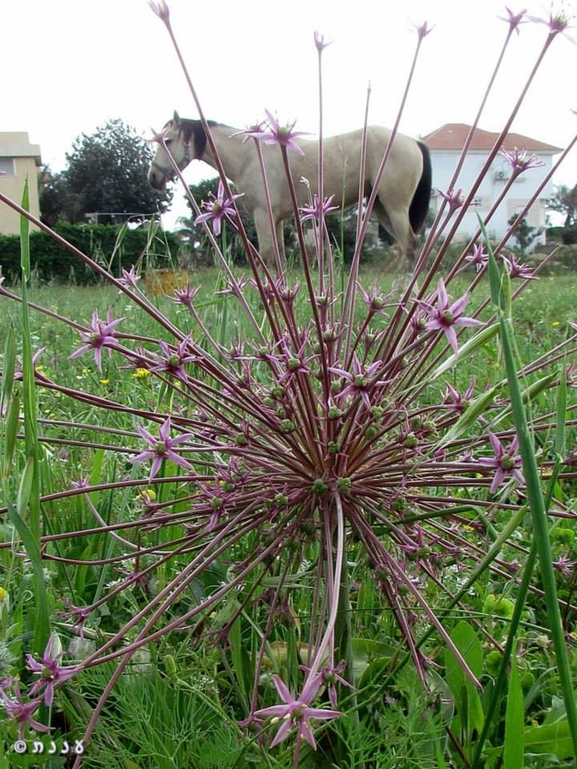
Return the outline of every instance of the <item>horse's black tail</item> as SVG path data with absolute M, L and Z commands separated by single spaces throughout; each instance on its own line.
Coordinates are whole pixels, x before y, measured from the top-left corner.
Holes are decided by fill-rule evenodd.
M 423 160 L 423 168 L 421 177 L 413 197 L 409 210 L 409 219 L 411 227 L 414 233 L 418 234 L 424 226 L 428 212 L 431 193 L 432 181 L 432 168 L 431 164 L 430 153 L 426 145 L 419 141 L 417 143 L 421 151 Z

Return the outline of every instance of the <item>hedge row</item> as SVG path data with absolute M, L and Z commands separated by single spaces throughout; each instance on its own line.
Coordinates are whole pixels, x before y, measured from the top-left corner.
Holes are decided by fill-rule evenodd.
M 177 261 L 179 245 L 174 233 L 166 233 L 155 227 L 149 230 L 141 228 L 129 229 L 120 225 L 95 225 L 85 224 L 77 225 L 61 222 L 54 227 L 57 234 L 116 276 L 120 276 L 122 268 L 129 269 L 131 265 L 142 264 L 144 268 L 168 266 Z M 98 275 L 67 249 L 43 231 L 33 231 L 30 236 L 31 263 L 35 279 L 41 282 L 53 281 L 62 283 L 89 284 L 99 281 Z M 20 238 L 16 235 L 0 235 L 0 266 L 8 284 L 20 279 Z

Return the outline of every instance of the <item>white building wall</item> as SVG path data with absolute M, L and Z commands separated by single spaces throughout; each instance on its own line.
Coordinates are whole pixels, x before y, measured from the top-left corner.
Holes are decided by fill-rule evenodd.
M 538 158 L 544 165 L 528 169 L 518 177 L 507 192 L 504 199 L 488 223 L 487 230 L 492 240 L 500 240 L 508 230 L 508 220 L 515 214 L 521 211 L 536 189 L 550 171 L 552 166 L 552 155 L 539 153 Z M 465 214 L 457 230 L 457 237 L 464 240 L 470 238 L 478 228 L 477 213 L 485 220 L 493 205 L 502 194 L 511 176 L 511 168 L 507 160 L 499 155 L 493 161 L 475 195 L 474 204 Z M 437 190 L 448 192 L 460 155 L 458 151 L 431 150 L 434 190 L 433 205 L 437 211 L 442 199 Z M 464 198 L 468 195 L 484 165 L 488 156 L 486 152 L 470 151 L 465 159 L 457 180 L 453 186 L 453 190 L 463 189 Z M 542 228 L 543 232 L 536 242 L 545 243 L 546 211 L 546 201 L 554 194 L 553 186 L 550 180 L 531 208 L 527 219 L 530 226 Z

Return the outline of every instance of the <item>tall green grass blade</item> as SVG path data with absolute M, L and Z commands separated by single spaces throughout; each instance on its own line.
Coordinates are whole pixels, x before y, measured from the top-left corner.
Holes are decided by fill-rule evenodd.
M 535 544 L 533 541 L 533 545 L 526 560 L 522 579 L 519 588 L 506 642 L 504 647 L 500 666 L 486 710 L 484 725 L 477 742 L 474 758 L 471 765 L 471 769 L 479 769 L 484 765 L 481 758 L 485 744 L 499 710 L 500 705 L 504 696 L 509 666 L 513 653 L 517 633 L 525 608 L 525 604 L 537 556 Z
M 31 275 L 30 256 L 30 225 L 29 221 L 25 216 L 20 216 L 20 232 L 21 254 L 21 267 L 23 278 L 23 283 L 28 283 Z M 22 208 L 29 211 L 29 183 L 27 177 L 25 180 L 21 202 Z
M 5 340 L 3 364 L 2 385 L 0 404 L 0 409 L 3 413 L 11 398 L 14 386 L 14 380 L 16 369 L 16 342 L 14 330 L 11 326 L 7 331 Z
M 498 268 L 493 254 L 489 247 L 489 256 L 491 291 L 493 297 L 497 296 L 500 303 L 498 308 L 504 368 L 507 377 L 512 408 L 512 416 L 517 434 L 533 529 L 533 535 L 539 561 L 542 584 L 561 688 L 567 712 L 568 723 L 575 753 L 577 751 L 577 704 L 574 696 L 571 672 L 558 600 L 551 548 L 545 498 L 542 492 L 539 472 L 519 384 L 515 359 L 512 326 L 506 312 L 506 303 L 503 298 L 506 292 L 502 291 Z
M 50 630 L 49 625 L 46 591 L 40 553 L 41 518 L 39 462 L 40 458 L 40 445 L 38 439 L 37 404 L 28 298 L 28 283 L 31 275 L 30 254 L 30 228 L 27 218 L 21 215 L 20 226 L 22 284 L 22 404 L 24 419 L 24 429 L 26 464 L 18 493 L 17 508 L 12 512 L 13 521 L 33 566 L 35 595 L 34 636 L 33 649 L 38 653 L 42 652 L 48 640 Z M 26 180 L 22 198 L 22 207 L 28 211 L 29 205 L 28 179 Z
M 555 432 L 554 449 L 556 454 L 559 458 L 564 457 L 566 441 L 566 427 L 567 405 L 567 367 L 565 362 L 561 370 L 560 379 L 557 391 L 556 427 Z
M 16 392 L 9 402 L 6 411 L 5 418 L 3 422 L 3 455 L 2 478 L 7 480 L 13 471 L 13 463 L 16 446 L 20 412 L 20 398 Z

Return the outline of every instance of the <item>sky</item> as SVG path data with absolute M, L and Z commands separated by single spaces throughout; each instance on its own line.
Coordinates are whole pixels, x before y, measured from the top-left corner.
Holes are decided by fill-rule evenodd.
M 420 137 L 449 122 L 473 122 L 507 34 L 505 3 L 516 13 L 526 7 L 531 17 L 549 19 L 551 5 L 513 0 L 405 0 L 401 3 L 382 0 L 286 0 L 282 3 L 259 0 L 168 0 L 173 28 L 206 117 L 241 129 L 262 120 L 266 108 L 285 121 L 297 121 L 296 129 L 318 134 L 319 100 L 315 30 L 332 42 L 323 52 L 323 107 L 325 136 L 354 129 L 363 124 L 369 86 L 369 123 L 391 126 L 396 119 L 417 43 L 416 26 L 425 22 L 433 29 L 423 42 L 399 130 Z M 147 0 L 6 0 L 0 3 L 0 131 L 28 131 L 31 142 L 40 145 L 43 163 L 60 171 L 76 137 L 91 133 L 111 119 L 120 118 L 147 139 L 177 111 L 183 117 L 199 117 L 163 23 L 150 10 Z M 560 34 L 549 49 L 512 126 L 513 131 L 563 148 L 577 132 L 576 43 Z M 512 39 L 478 126 L 486 130 L 501 131 L 542 49 L 549 30 L 547 25 L 533 21 L 523 24 Z M 577 183 L 577 152 L 575 148 L 553 181 L 572 186 Z M 185 176 L 192 183 L 213 175 L 204 164 L 194 163 Z M 577 13 L 577 0 L 558 1 L 552 7 L 571 16 Z M 186 212 L 177 190 L 173 215 Z M 577 41 L 577 26 L 568 32 Z

